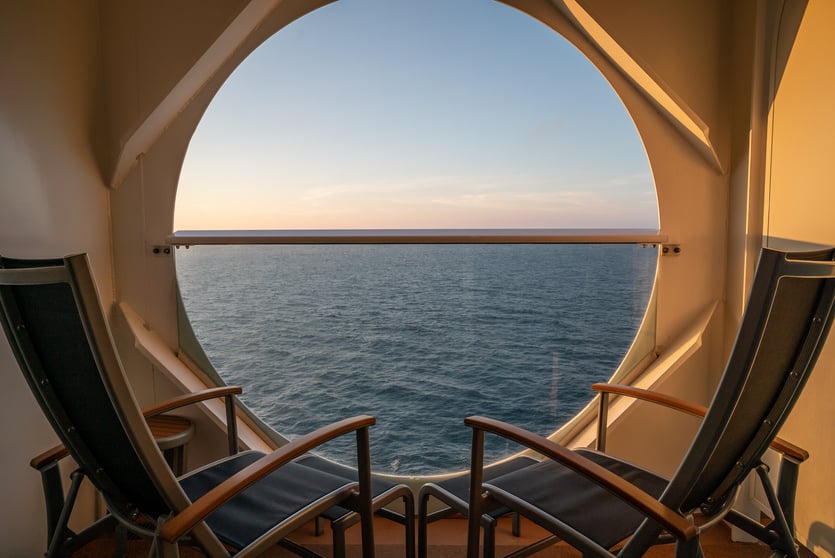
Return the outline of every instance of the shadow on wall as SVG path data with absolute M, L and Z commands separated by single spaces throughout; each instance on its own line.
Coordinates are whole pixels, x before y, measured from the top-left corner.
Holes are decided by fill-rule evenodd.
M 835 530 L 832 526 L 826 525 L 820 522 L 813 522 L 810 527 L 806 546 L 817 556 L 823 556 L 824 552 L 831 556 L 835 556 Z

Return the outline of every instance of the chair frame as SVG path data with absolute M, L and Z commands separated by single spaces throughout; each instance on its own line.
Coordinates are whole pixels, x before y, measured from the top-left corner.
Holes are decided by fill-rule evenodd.
M 465 478 L 469 473 L 463 473 L 457 477 L 437 482 L 426 483 L 421 488 L 419 493 L 418 518 L 418 558 L 427 558 L 428 550 L 428 524 L 457 514 L 467 518 L 469 511 L 468 495 L 450 485 L 450 480 L 462 480 L 468 482 Z M 494 546 L 496 526 L 499 518 L 513 512 L 502 506 L 484 512 L 482 519 L 482 525 L 485 549 L 490 549 Z M 526 457 L 517 457 L 512 459 L 489 466 L 485 468 L 485 478 L 488 479 L 510 471 L 520 469 L 537 461 Z M 512 513 L 512 535 L 518 537 L 521 533 L 521 521 L 518 513 Z M 429 507 L 430 496 L 445 504 L 447 507 L 430 512 Z M 490 553 L 484 558 L 494 558 Z
M 409 486 L 392 482 L 383 490 L 375 494 L 374 482 L 372 479 L 372 509 L 374 514 L 404 526 L 404 558 L 415 558 L 414 494 Z M 333 558 L 346 558 L 346 530 L 361 521 L 361 516 L 356 512 L 340 507 L 330 509 L 316 518 L 314 527 L 316 536 L 320 536 L 323 532 L 321 524 L 323 520 L 329 521 L 332 533 L 334 554 Z M 353 470 L 346 466 L 332 462 L 315 454 L 300 459 L 299 463 L 306 466 L 340 476 L 352 478 Z M 403 513 L 396 512 L 385 507 L 390 504 L 400 499 L 403 507 Z
M 235 554 L 240 557 L 254 556 L 283 539 L 300 525 L 313 519 L 334 505 L 347 506 L 361 515 L 363 556 L 369 558 L 374 556 L 369 437 L 369 428 L 376 422 L 372 416 L 358 416 L 328 425 L 294 440 L 264 456 L 192 502 L 180 486 L 156 444 L 125 375 L 105 318 L 86 254 L 56 260 L 22 261 L 24 265 L 7 267 L 5 263 L 13 260 L 0 260 L 0 320 L 29 386 L 65 447 L 79 465 L 79 471 L 73 474 L 71 493 L 61 510 L 70 509 L 83 475 L 89 478 L 102 495 L 113 517 L 130 531 L 153 539 L 153 554 L 162 557 L 177 556 L 179 544 L 196 544 L 211 558 L 230 556 L 230 552 L 203 520 L 238 494 L 280 467 L 287 464 L 329 440 L 350 433 L 356 433 L 357 445 L 358 479 L 303 508 Z M 135 452 L 128 458 L 144 472 L 144 481 L 157 490 L 151 497 L 155 506 L 168 511 L 141 510 L 103 468 L 83 437 L 76 430 L 51 382 L 19 311 L 13 291 L 15 287 L 32 285 L 69 287 L 104 394 L 109 401 L 107 412 L 115 414 L 121 426 L 120 432 Z M 55 542 L 66 534 L 59 515 L 59 520 L 50 520 Z M 199 397 L 196 393 L 183 398 Z
M 61 443 L 33 458 L 29 465 L 41 474 L 47 521 L 47 547 L 46 558 L 69 554 L 101 535 L 112 530 L 118 525 L 121 532 L 117 538 L 116 556 L 126 555 L 125 540 L 126 530 L 113 516 L 107 515 L 81 531 L 76 533 L 69 529 L 68 523 L 81 483 L 86 476 L 84 470 L 76 469 L 70 473 L 71 486 L 65 495 L 64 487 L 59 465 L 62 460 L 70 455 L 69 451 Z M 144 409 L 143 415 L 146 419 L 206 400 L 223 397 L 225 401 L 228 439 L 230 456 L 238 452 L 237 431 L 235 420 L 235 396 L 242 393 L 242 388 L 235 386 L 224 386 L 191 393 L 176 397 Z
M 795 534 L 794 514 L 795 496 L 800 465 L 809 458 L 809 452 L 779 437 L 775 437 L 769 448 L 778 453 L 781 459 L 775 488 L 768 474 L 768 467 L 762 464 L 758 465 L 755 470 L 774 518 L 771 523 L 765 525 L 731 508 L 724 517 L 728 522 L 773 547 L 788 540 L 794 540 Z M 600 393 L 599 403 L 597 447 L 598 451 L 605 452 L 607 433 L 607 413 L 609 405 L 610 395 L 620 396 L 638 399 L 662 406 L 703 419 L 707 412 L 707 407 L 682 400 L 669 395 L 624 385 L 603 383 L 592 384 L 592 390 Z M 794 546 L 784 550 L 787 554 L 794 555 Z
M 66 496 L 58 464 L 70 454 L 63 445 L 59 445 L 31 459 L 30 465 L 41 473 L 47 520 L 47 558 L 72 552 L 103 533 L 113 529 L 115 519 L 109 515 L 78 533 L 73 532 L 67 525 L 77 494 L 78 488 L 85 475 L 81 470 L 71 473 L 71 486 Z M 235 405 L 236 396 L 244 393 L 240 386 L 225 386 L 182 395 L 144 409 L 143 414 L 146 419 L 206 400 L 221 397 L 225 398 L 227 432 L 229 455 L 234 455 L 238 450 Z M 408 485 L 392 483 L 391 487 L 372 498 L 372 508 L 375 514 L 403 525 L 405 530 L 405 558 L 414 558 L 415 536 L 414 522 L 406 520 L 414 516 L 414 496 Z M 330 509 L 315 519 L 315 532 L 317 536 L 322 534 L 321 520 L 330 520 L 332 533 L 334 558 L 346 558 L 346 530 L 361 521 L 361 514 L 342 508 L 334 508 L 342 511 L 334 515 Z M 389 510 L 384 507 L 399 499 L 403 502 L 404 512 L 400 513 Z M 124 536 L 117 537 L 116 556 L 125 556 Z M 305 556 L 317 556 L 301 546 L 293 545 L 293 552 Z M 299 463 L 316 468 L 303 457 Z M 348 477 L 329 468 L 324 471 Z
M 583 552 L 584 556 L 610 557 L 615 555 L 587 536 L 535 506 L 483 479 L 484 439 L 486 432 L 514 441 L 588 479 L 640 512 L 646 518 L 618 550 L 618 557 L 641 556 L 651 544 L 675 541 L 677 558 L 702 556 L 698 534 L 724 518 L 769 544 L 776 555 L 797 556 L 791 515 L 798 464 L 807 458 L 806 452 L 775 438 L 809 376 L 832 323 L 835 300 L 835 265 L 832 250 L 790 254 L 763 249 L 735 346 L 701 426 L 679 468 L 658 499 L 604 467 L 559 444 L 515 426 L 482 416 L 467 417 L 464 422 L 472 429 L 469 518 L 468 525 L 468 558 L 478 558 L 480 517 L 486 503 L 495 500 L 531 519 Z M 792 317 L 804 322 L 789 355 L 781 355 L 787 367 L 771 371 L 777 365 L 759 355 L 770 349 L 763 340 L 767 332 L 774 336 L 777 327 L 771 323 L 780 302 L 785 313 L 786 302 L 778 301 L 782 279 L 818 279 L 817 292 L 793 283 L 795 290 L 808 297 L 812 313 Z M 752 471 L 757 471 L 777 519 L 767 527 L 730 509 L 740 482 Z M 702 409 L 627 387 L 598 387 L 601 392 L 636 397 L 702 416 Z M 777 445 L 789 464 L 775 492 L 771 486 L 761 458 L 766 450 Z M 740 408 L 751 402 L 762 404 L 755 397 L 770 398 L 742 421 Z M 606 404 L 600 413 L 599 442 L 605 448 Z M 766 373 L 773 373 L 767 395 L 756 394 Z M 693 524 L 696 510 L 709 519 L 703 526 Z M 714 464 L 714 450 L 721 447 L 727 452 L 719 457 L 720 468 Z M 740 425 L 749 431 L 737 442 Z M 723 464 L 732 456 L 728 469 Z

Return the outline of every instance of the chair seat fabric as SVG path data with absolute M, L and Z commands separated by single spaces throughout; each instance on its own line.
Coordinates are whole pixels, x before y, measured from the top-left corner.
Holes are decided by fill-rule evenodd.
M 432 494 L 436 497 L 440 497 L 439 493 L 446 492 L 465 503 L 469 501 L 470 481 L 470 474 L 465 474 L 434 483 L 435 489 Z M 490 482 L 494 479 L 514 471 L 523 469 L 539 462 L 535 459 L 523 456 L 488 466 L 484 468 L 483 477 L 484 482 Z M 485 510 L 485 514 L 497 518 L 511 512 L 507 507 L 502 506 L 492 509 Z M 449 500 L 444 499 L 445 503 L 452 504 Z M 458 511 L 466 513 L 463 509 Z
M 291 462 L 279 468 L 232 499 L 207 518 L 206 522 L 222 542 L 237 548 L 243 548 L 286 519 L 306 507 L 312 502 L 353 485 L 356 481 L 327 473 L 295 462 Z M 263 456 L 262 452 L 251 451 L 237 454 L 180 479 L 180 484 L 190 499 L 194 501 L 222 482 Z
M 335 476 L 355 482 L 358 480 L 357 470 L 351 467 L 345 466 L 315 455 L 307 455 L 297 460 L 297 463 Z M 381 494 L 398 486 L 396 483 L 380 478 L 376 476 L 372 476 L 372 500 L 376 500 Z M 337 520 L 353 512 L 340 506 L 335 506 L 320 514 L 329 520 Z
M 645 518 L 639 512 L 595 483 L 552 460 L 545 460 L 486 482 L 484 483 L 508 492 L 551 515 L 590 538 L 605 548 L 610 548 L 631 534 Z M 639 487 L 657 499 L 669 483 L 666 479 L 633 465 L 591 450 L 578 450 L 577 452 Z

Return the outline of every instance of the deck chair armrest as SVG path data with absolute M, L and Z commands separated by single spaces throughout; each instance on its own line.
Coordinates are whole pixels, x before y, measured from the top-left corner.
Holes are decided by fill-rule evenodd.
M 801 463 L 808 459 L 809 455 L 808 451 L 804 449 L 778 437 L 775 437 L 770 446 L 773 449 L 788 457 L 792 458 L 796 462 Z
M 675 511 L 667 507 L 649 494 L 598 464 L 550 440 L 519 427 L 486 417 L 474 416 L 465 419 L 465 425 L 506 438 L 533 450 L 561 464 L 601 486 L 665 528 L 669 533 L 681 540 L 689 540 L 698 535 L 698 529 Z
M 185 394 L 143 409 L 143 414 L 146 419 L 178 408 L 215 398 L 224 397 L 225 403 L 228 449 L 229 456 L 238 452 L 237 427 L 235 408 L 235 396 L 242 394 L 242 388 L 238 386 L 222 386 Z
M 207 389 L 202 391 L 183 395 L 144 409 L 143 414 L 146 419 L 178 408 L 213 398 L 237 395 L 242 394 L 242 388 L 237 386 L 225 386 L 223 387 Z M 30 466 L 41 471 L 53 465 L 69 455 L 69 451 L 64 446 L 60 444 L 46 451 L 45 451 L 31 459 Z
M 31 459 L 30 466 L 37 470 L 42 472 L 56 464 L 62 459 L 68 456 L 70 452 L 62 445 L 60 444 Z
M 708 409 L 704 406 L 692 403 L 661 393 L 619 384 L 596 383 L 591 386 L 592 390 L 605 394 L 609 393 L 626 396 L 654 403 L 683 412 L 701 418 L 705 416 Z
M 242 394 L 242 388 L 238 386 L 224 386 L 222 387 L 212 388 L 182 395 L 145 408 L 142 411 L 146 419 L 172 410 L 207 400 L 220 397 L 229 397 Z
M 593 390 L 605 394 L 612 394 L 625 396 L 657 404 L 701 418 L 705 416 L 708 408 L 666 394 L 619 384 L 596 383 L 591 386 Z M 809 454 L 806 450 L 776 436 L 769 447 L 793 459 L 798 462 L 802 462 L 808 459 Z M 601 398 L 601 406 L 608 402 Z
M 159 535 L 163 541 L 173 543 L 226 502 L 273 471 L 329 440 L 354 431 L 365 430 L 376 423 L 376 419 L 371 416 L 361 415 L 330 424 L 298 438 L 271 452 L 227 479 L 205 494 L 183 510 L 173 516 L 160 528 Z M 360 490 L 363 490 L 363 479 L 367 478 L 368 485 L 364 490 L 370 490 L 370 466 L 365 458 L 359 456 Z

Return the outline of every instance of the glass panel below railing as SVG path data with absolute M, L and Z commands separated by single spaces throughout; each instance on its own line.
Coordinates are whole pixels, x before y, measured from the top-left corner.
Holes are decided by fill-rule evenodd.
M 218 374 L 228 383 L 244 386 L 243 401 L 259 418 L 290 439 L 329 422 L 360 413 L 376 415 L 378 422 L 371 435 L 374 471 L 403 475 L 425 475 L 463 469 L 469 466 L 470 431 L 462 423 L 464 416 L 480 414 L 511 422 L 544 435 L 551 434 L 588 404 L 592 397 L 590 383 L 608 380 L 629 350 L 647 310 L 658 261 L 658 249 L 637 244 L 559 244 L 373 245 L 247 245 L 197 246 L 176 250 L 177 273 L 183 304 L 195 335 Z M 351 441 L 325 446 L 325 456 L 341 462 L 353 453 Z M 496 439 L 486 450 L 490 461 L 517 451 Z

